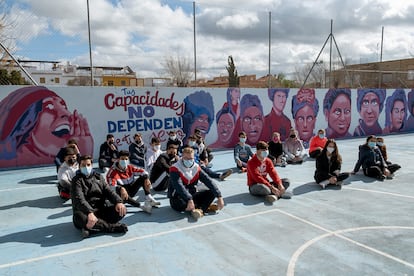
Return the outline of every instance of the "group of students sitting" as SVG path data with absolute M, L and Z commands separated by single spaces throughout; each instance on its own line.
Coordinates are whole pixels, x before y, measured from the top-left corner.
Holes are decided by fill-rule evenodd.
M 200 136 L 195 133 L 189 137 L 187 145 L 183 145 L 174 132 L 170 132 L 165 152 L 161 152 L 159 139 L 152 137 L 150 147 L 144 149 L 141 135 L 137 134 L 128 151 L 124 150 L 118 151 L 111 134 L 101 146 L 99 162 L 100 172 L 93 169 L 92 157 L 87 155 L 81 156 L 75 141 L 68 141 L 68 147 L 62 150 L 64 159 L 58 170 L 58 188 L 61 198 L 72 198 L 73 220 L 75 227 L 81 229 L 82 236 L 87 237 L 94 232 L 112 232 L 125 233 L 129 227 L 120 221 L 126 214 L 126 204 L 140 208 L 147 213 L 151 213 L 153 208 L 161 204 L 152 196 L 151 192 L 167 191 L 171 208 L 180 212 L 189 212 L 194 219 L 198 219 L 207 213 L 216 212 L 224 207 L 224 199 L 213 177 L 222 180 L 232 173 L 231 169 L 221 173 L 214 172 L 208 166 L 212 158 Z M 234 148 L 235 163 L 241 172 L 247 171 L 247 184 L 250 194 L 264 197 L 265 201 L 271 203 L 281 198 L 289 199 L 293 195 L 287 191 L 290 184 L 289 178 L 280 178 L 275 165 L 283 166 L 283 157 L 292 162 L 301 154 L 291 156 L 284 153 L 277 155 L 271 147 L 285 148 L 281 142 L 279 133 L 274 133 L 271 142 L 259 141 L 256 145 L 256 153 L 253 154 L 251 147 L 245 143 L 246 133 L 239 132 L 240 141 Z M 339 185 L 351 173 L 341 173 L 342 160 L 335 140 L 324 137 L 324 130 L 319 130 L 315 137 L 318 141 L 309 155 L 316 159 L 315 181 L 324 188 L 330 184 Z M 387 161 L 386 148 L 381 138 L 369 135 L 365 144 L 359 147 L 359 158 L 352 173 L 356 173 L 362 165 L 364 174 L 380 179 L 391 178 L 393 174 L 400 166 Z M 143 204 L 134 198 L 142 186 L 146 198 Z M 297 133 L 293 132 L 291 140 L 298 140 Z

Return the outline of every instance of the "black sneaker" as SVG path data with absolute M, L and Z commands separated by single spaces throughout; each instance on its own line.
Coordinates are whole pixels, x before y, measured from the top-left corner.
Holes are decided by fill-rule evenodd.
M 126 200 L 126 204 L 127 203 L 135 207 L 139 207 L 138 208 L 142 205 L 140 203 L 131 197 L 130 197 Z
M 128 230 L 128 226 L 126 224 L 122 223 L 117 223 L 115 224 L 114 224 L 111 230 L 113 230 L 110 232 L 117 233 L 126 233 Z
M 84 228 L 82 228 L 81 233 L 82 238 L 88 238 L 90 235 L 90 233 L 88 229 Z

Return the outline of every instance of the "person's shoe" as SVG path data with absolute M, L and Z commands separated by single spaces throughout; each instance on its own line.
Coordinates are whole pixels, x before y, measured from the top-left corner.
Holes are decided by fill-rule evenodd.
M 141 204 L 137 201 L 131 197 L 130 197 L 126 200 L 126 204 L 127 203 L 135 207 L 139 207 L 137 208 L 141 207 Z
M 82 228 L 81 233 L 82 238 L 88 238 L 90 235 L 90 233 L 88 229 L 84 228 Z
M 150 201 L 146 200 L 143 206 L 140 207 L 143 211 L 149 214 L 153 213 L 152 212 L 152 205 Z
M 319 183 L 319 184 L 323 190 L 324 189 L 326 189 L 324 188 L 328 185 L 326 183 L 322 182 Z
M 385 179 L 389 180 L 393 179 L 393 175 L 391 174 L 385 177 L 387 178 Z
M 155 200 L 153 196 L 150 194 L 149 193 L 146 197 L 146 202 L 148 201 L 150 202 L 152 207 L 158 206 L 162 204 L 160 202 Z
M 342 187 L 343 182 L 341 181 L 337 181 L 335 185 L 340 186 L 338 187 Z
M 387 177 L 384 175 L 380 175 L 379 177 L 378 175 L 378 180 L 381 181 L 382 181 Z
M 197 220 L 202 217 L 203 217 L 204 214 L 202 210 L 200 209 L 195 209 L 191 211 L 191 216 L 196 220 Z
M 247 168 L 243 167 L 240 169 L 241 174 L 242 173 L 247 172 Z
M 214 213 L 218 211 L 218 205 L 214 203 L 212 204 L 207 208 L 206 213 Z
M 281 196 L 282 199 L 292 199 L 290 198 L 294 195 L 290 192 L 288 191 L 285 191 Z
M 61 190 L 59 193 L 60 198 L 64 199 L 65 200 L 69 200 L 71 198 L 70 193 L 69 193 L 65 191 Z
M 266 195 L 265 197 L 265 201 L 269 203 L 272 203 L 278 200 L 277 196 L 275 195 Z
M 118 223 L 114 224 L 111 228 L 111 232 L 116 233 L 126 233 L 128 230 L 128 226 L 126 224 L 122 223 Z
M 222 181 L 226 178 L 232 174 L 232 170 L 230 169 L 224 172 L 220 175 L 220 180 Z

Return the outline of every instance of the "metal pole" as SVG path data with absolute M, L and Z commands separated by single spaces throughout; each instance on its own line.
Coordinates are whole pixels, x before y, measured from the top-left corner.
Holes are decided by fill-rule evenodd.
M 332 88 L 332 42 L 333 26 L 333 21 L 331 18 L 331 23 L 330 40 L 330 52 L 329 69 L 330 73 L 329 80 L 329 88 Z
M 197 60 L 196 51 L 196 12 L 195 14 L 196 10 L 195 1 L 193 3 L 193 32 L 194 50 L 194 78 L 195 86 L 197 86 L 197 67 L 196 58 Z
M 268 44 L 269 44 L 268 48 L 269 52 L 268 57 L 268 88 L 271 88 L 271 11 L 269 11 L 269 33 L 268 35 L 269 39 Z
M 90 65 L 90 76 L 91 86 L 94 86 L 93 75 L 93 67 L 92 56 L 91 43 L 91 39 L 90 22 L 89 4 L 89 0 L 87 0 L 87 12 L 88 28 L 89 46 Z
M 0 45 L 5 51 L 13 60 L 26 75 L 31 81 L 34 85 L 38 86 L 38 84 L 33 78 L 27 71 L 20 63 L 9 51 L 2 43 L 0 40 Z
M 382 26 L 381 44 L 380 51 L 380 55 L 379 72 L 379 78 L 378 76 L 379 82 L 378 87 L 381 88 L 382 84 L 382 75 L 381 70 L 380 66 L 381 67 L 383 51 L 383 42 L 384 30 L 384 26 Z

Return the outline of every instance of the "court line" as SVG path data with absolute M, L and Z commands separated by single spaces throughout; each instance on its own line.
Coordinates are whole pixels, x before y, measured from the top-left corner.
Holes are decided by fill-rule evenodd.
M 372 230 L 393 229 L 414 230 L 414 227 L 396 226 L 369 226 L 365 227 L 361 227 L 345 229 L 335 231 L 321 235 L 312 239 L 308 241 L 299 248 L 295 252 L 292 256 L 289 262 L 287 272 L 287 276 L 293 276 L 295 273 L 295 269 L 296 263 L 301 254 L 308 248 L 315 243 L 327 237 L 334 236 L 352 243 L 363 248 L 373 252 L 377 254 L 395 261 L 414 269 L 414 264 L 408 262 L 398 258 L 392 255 L 361 243 L 351 239 L 345 236 L 341 235 L 341 233 L 353 232 L 363 230 Z
M 1 189 L 0 192 L 8 192 L 17 190 L 28 189 L 32 189 L 42 187 L 50 187 L 50 186 L 54 187 L 57 185 L 55 184 L 45 184 L 39 185 L 37 184 L 34 186 L 21 187 L 13 188 Z
M 400 194 L 398 193 L 387 192 L 375 190 L 362 189 L 360 188 L 350 187 L 346 186 L 346 187 L 343 186 L 341 187 L 347 190 L 353 190 L 367 192 L 377 193 L 381 194 L 390 195 L 394 196 L 407 198 L 414 199 L 414 196 Z

